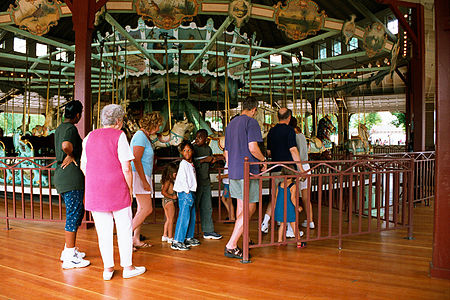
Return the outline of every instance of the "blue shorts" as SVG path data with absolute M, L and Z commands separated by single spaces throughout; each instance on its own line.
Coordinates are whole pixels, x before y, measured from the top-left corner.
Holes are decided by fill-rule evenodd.
M 229 184 L 225 184 L 224 182 L 223 187 L 223 191 L 222 196 L 225 198 L 229 198 L 230 196 L 230 189 Z
M 62 197 L 65 203 L 66 211 L 66 218 L 65 231 L 72 232 L 76 232 L 78 228 L 81 224 L 84 216 L 85 211 L 83 201 L 84 194 L 84 190 L 73 190 L 65 193 L 61 193 L 61 197 Z

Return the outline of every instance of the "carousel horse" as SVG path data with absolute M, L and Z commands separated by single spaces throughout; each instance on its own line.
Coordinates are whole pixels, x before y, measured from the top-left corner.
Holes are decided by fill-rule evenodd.
M 331 133 L 335 131 L 335 127 L 332 123 L 331 118 L 327 115 L 318 121 L 317 134 L 318 135 L 307 138 L 308 146 L 308 153 L 312 160 L 331 160 L 331 154 L 330 150 L 332 147 L 331 139 L 330 137 Z
M 31 132 L 33 136 L 41 137 L 49 135 L 48 134 L 48 128 L 42 125 L 36 125 L 32 130 L 32 132 Z
M 35 168 L 38 166 L 30 161 L 26 161 L 24 160 L 16 166 L 19 168 L 23 168 L 23 185 L 30 185 L 30 181 L 33 186 L 37 186 L 41 183 L 43 187 L 48 187 L 48 180 L 47 175 L 42 174 L 42 181 L 40 180 L 39 171 L 38 169 L 28 170 L 31 168 Z M 19 158 L 34 157 L 34 148 L 30 141 L 21 138 L 21 136 L 19 132 L 13 134 L 13 140 L 16 152 Z M 16 170 L 14 175 L 15 179 L 15 184 L 20 186 L 22 178 L 20 170 Z M 8 178 L 8 183 L 12 183 L 12 178 Z M 36 160 L 36 164 L 40 164 L 40 160 Z
M 0 175 L 0 182 L 2 185 L 5 181 L 5 174 L 8 182 L 8 180 L 12 180 L 12 174 L 11 170 L 7 169 L 6 170 L 6 172 L 1 172 Z M 5 144 L 1 141 L 0 142 L 0 157 L 5 158 L 6 156 L 6 148 Z M 0 165 L 3 168 L 5 168 L 8 166 L 7 161 L 6 159 L 0 159 L 1 162 Z
M 371 145 L 370 146 L 369 137 L 370 137 L 368 128 L 363 123 L 359 123 L 358 126 L 358 136 L 352 136 L 352 138 L 348 141 L 346 145 L 348 150 L 354 154 L 368 154 L 373 153 L 373 149 Z
M 54 132 L 57 126 L 57 110 L 53 108 L 49 108 L 49 111 L 45 118 L 44 126 L 48 132 Z
M 194 128 L 194 125 L 187 120 L 183 120 L 185 121 L 180 121 L 175 123 L 172 130 L 165 132 L 156 134 L 150 136 L 151 143 L 152 143 L 155 149 L 167 147 L 172 146 L 178 146 L 184 139 L 188 139 L 190 134 Z

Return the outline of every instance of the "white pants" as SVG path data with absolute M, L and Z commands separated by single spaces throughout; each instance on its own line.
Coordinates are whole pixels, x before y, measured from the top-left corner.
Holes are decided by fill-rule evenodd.
M 120 257 L 120 265 L 123 267 L 128 267 L 132 265 L 133 242 L 132 239 L 132 213 L 131 206 L 130 206 L 120 210 L 111 212 L 92 212 L 93 217 L 98 237 L 99 248 L 105 268 L 109 268 L 114 267 L 114 253 L 113 238 L 114 220 L 116 224 L 117 238 Z

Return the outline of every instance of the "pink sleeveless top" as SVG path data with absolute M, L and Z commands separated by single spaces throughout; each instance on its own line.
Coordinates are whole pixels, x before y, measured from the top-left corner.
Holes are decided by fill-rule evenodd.
M 131 205 L 131 200 L 129 190 L 123 174 L 121 164 L 118 157 L 118 141 L 122 131 L 111 128 L 104 128 L 95 130 L 90 133 L 85 147 L 86 157 L 85 198 L 85 209 L 89 211 L 116 211 L 122 209 Z

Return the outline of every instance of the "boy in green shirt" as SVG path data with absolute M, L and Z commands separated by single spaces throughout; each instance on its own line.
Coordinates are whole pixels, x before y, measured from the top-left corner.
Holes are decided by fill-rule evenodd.
M 200 212 L 201 225 L 203 233 L 203 237 L 206 239 L 221 239 L 222 236 L 214 231 L 214 226 L 212 218 L 212 209 L 211 186 L 209 169 L 212 162 L 213 164 L 215 160 L 211 148 L 206 143 L 208 134 L 205 129 L 197 130 L 194 147 L 194 165 L 196 170 L 197 182 L 197 190 L 195 199 L 196 205 Z

